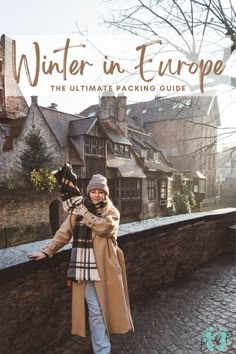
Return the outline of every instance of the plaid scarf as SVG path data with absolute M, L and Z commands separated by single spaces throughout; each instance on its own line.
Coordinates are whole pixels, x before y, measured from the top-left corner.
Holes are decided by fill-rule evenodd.
M 73 213 L 73 209 L 80 205 L 82 203 L 83 199 L 82 194 L 77 185 L 78 176 L 73 172 L 72 167 L 67 161 L 62 167 L 52 172 L 52 173 L 56 179 L 58 184 L 60 188 L 61 195 L 63 207 L 64 210 L 69 213 Z
M 101 280 L 98 271 L 94 254 L 93 250 L 92 233 L 91 229 L 85 225 L 78 223 L 75 228 L 74 236 L 73 241 L 70 261 L 69 264 L 69 268 L 67 274 L 67 278 L 73 281 L 80 281 L 84 280 L 97 281 Z M 88 196 L 84 201 L 84 204 L 90 212 L 97 216 L 101 215 L 97 211 L 96 207 L 101 208 L 105 206 L 106 202 L 101 202 L 95 205 L 91 201 Z M 80 215 L 76 220 L 81 220 Z
M 67 277 L 69 280 L 76 281 L 81 281 L 86 280 L 95 281 L 101 280 L 98 271 L 94 254 L 91 229 L 84 225 L 77 223 L 74 232 L 71 255 Z M 73 172 L 72 167 L 67 161 L 60 169 L 52 172 L 55 177 L 60 188 L 64 210 L 70 214 L 76 214 L 76 208 L 83 202 L 87 209 L 95 215 L 101 215 L 97 211 L 105 206 L 105 202 L 101 202 L 96 204 L 92 203 L 89 197 L 85 197 L 84 201 L 82 195 L 77 185 L 78 176 Z M 78 216 L 76 221 L 81 221 L 82 217 Z

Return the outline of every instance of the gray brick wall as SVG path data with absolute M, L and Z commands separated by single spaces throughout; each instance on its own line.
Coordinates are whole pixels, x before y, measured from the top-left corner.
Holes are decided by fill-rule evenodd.
M 1 192 L 0 207 L 1 214 L 0 223 L 0 249 L 17 245 L 36 241 L 51 238 L 52 234 L 50 222 L 50 205 L 53 201 L 58 200 L 61 206 L 59 209 L 59 224 L 61 224 L 65 218 L 59 194 L 53 193 L 39 193 L 28 190 L 30 191 L 6 192 Z

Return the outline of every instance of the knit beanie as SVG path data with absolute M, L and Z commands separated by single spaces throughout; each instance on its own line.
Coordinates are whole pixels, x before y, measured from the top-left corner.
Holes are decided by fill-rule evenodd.
M 94 189 L 102 190 L 103 191 L 108 195 L 109 195 L 109 189 L 107 185 L 107 179 L 103 175 L 97 174 L 95 175 L 93 175 L 87 187 L 87 193 L 88 195 L 90 191 Z

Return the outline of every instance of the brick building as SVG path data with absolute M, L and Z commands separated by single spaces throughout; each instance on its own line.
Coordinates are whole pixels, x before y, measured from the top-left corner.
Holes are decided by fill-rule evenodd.
M 101 97 L 101 105 L 93 105 L 84 110 L 80 114 L 88 118 L 96 115 L 104 128 L 109 138 L 108 146 L 107 165 L 107 175 L 110 180 L 113 199 L 117 201 L 117 206 L 125 214 L 129 214 L 131 210 L 137 214 L 142 215 L 141 218 L 149 217 L 153 217 L 157 215 L 166 215 L 168 210 L 172 205 L 172 177 L 175 170 L 172 165 L 164 155 L 152 135 L 146 132 L 144 128 L 128 122 L 126 98 L 123 94 L 115 97 L 112 93 L 111 95 Z M 135 201 L 134 195 L 138 196 Z
M 12 125 L 8 127 L 8 150 L 2 152 L 3 155 L 7 154 L 7 158 L 4 158 L 1 173 L 1 179 L 7 178 L 14 178 L 14 173 L 18 157 L 25 145 L 25 137 L 32 128 L 39 130 L 44 139 L 53 158 L 52 170 L 67 160 L 71 162 L 75 171 L 80 179 L 80 186 L 83 190 L 94 173 L 101 173 L 107 176 L 112 199 L 121 212 L 123 221 L 136 220 L 159 215 L 166 215 L 172 203 L 171 195 L 172 175 L 174 170 L 173 166 L 164 156 L 154 139 L 141 128 L 128 127 L 126 96 L 112 96 L 108 97 L 101 97 L 101 103 L 97 110 L 86 115 L 74 115 L 58 111 L 56 103 L 47 108 L 39 106 L 36 95 L 32 97 L 32 102 L 27 117 L 12 120 Z M 1 136 L 3 142 L 4 131 Z
M 187 180 L 195 195 L 198 204 L 205 198 L 213 198 L 217 195 L 216 184 L 216 160 L 217 146 L 216 142 L 217 128 L 220 124 L 217 96 L 181 96 L 169 98 L 157 98 L 152 101 L 127 105 L 127 112 L 130 122 L 145 128 L 146 132 L 151 132 L 164 153 L 177 169 L 185 175 Z

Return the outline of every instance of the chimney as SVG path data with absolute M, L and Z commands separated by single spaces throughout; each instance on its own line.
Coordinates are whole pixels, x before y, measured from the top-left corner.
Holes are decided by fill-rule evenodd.
M 125 93 L 119 93 L 117 99 L 117 117 L 118 121 L 124 121 L 126 116 L 127 116 L 126 112 L 127 110 L 126 106 L 127 98 L 124 94 Z
M 54 103 L 50 103 L 52 104 L 47 108 L 54 110 L 58 110 L 58 104 Z
M 125 94 L 120 94 L 116 97 L 113 92 L 104 92 L 101 98 L 101 104 L 99 112 L 99 119 L 106 121 L 107 121 L 120 128 L 120 129 L 123 133 L 125 137 L 128 137 L 128 120 L 126 112 L 126 102 L 127 98 L 123 95 Z
M 116 97 L 115 97 L 113 92 L 103 92 L 102 95 L 101 100 L 101 104 L 100 108 L 99 117 L 101 120 L 112 120 L 115 118 L 116 114 L 116 104 L 115 106 Z
M 34 104 L 38 104 L 38 96 L 31 96 L 31 104 L 33 105 Z
M 123 133 L 124 133 L 125 137 L 128 137 L 128 123 L 127 108 L 126 104 L 127 102 L 127 98 L 123 93 L 119 93 L 117 99 L 117 110 L 116 123 L 120 128 Z

